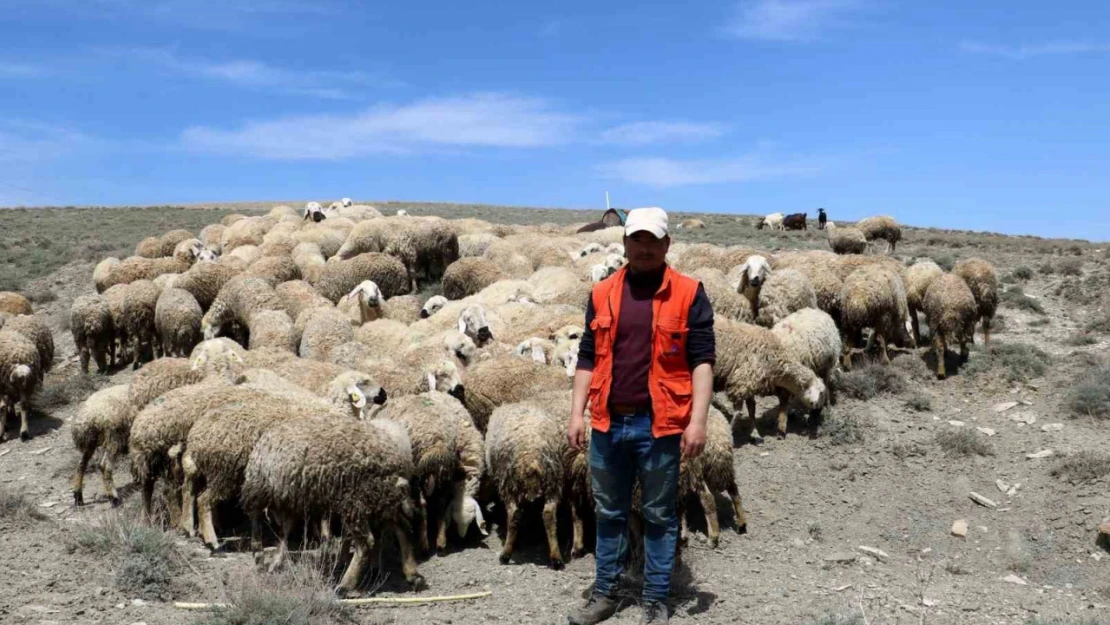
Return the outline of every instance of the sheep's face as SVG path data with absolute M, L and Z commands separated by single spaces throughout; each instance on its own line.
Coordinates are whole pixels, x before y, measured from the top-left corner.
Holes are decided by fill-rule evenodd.
M 345 389 L 348 399 L 353 407 L 358 410 L 359 418 L 364 418 L 364 413 L 361 411 L 371 402 L 377 405 L 381 405 L 385 403 L 388 398 L 384 389 L 378 386 L 370 378 L 362 376 L 352 381 Z
M 825 405 L 828 394 L 827 388 L 824 383 L 820 378 L 815 378 L 813 382 L 806 388 L 802 395 L 803 404 L 809 409 L 815 409 L 820 408 Z
M 476 523 L 482 536 L 488 536 L 485 520 L 480 506 L 476 500 L 466 495 L 458 507 L 454 519 L 456 525 L 456 529 L 460 538 L 465 538 L 471 524 Z
M 603 264 L 596 264 L 591 267 L 590 272 L 591 281 L 595 283 L 600 282 L 610 275 L 609 269 Z
M 219 336 L 221 328 L 221 324 L 214 324 L 207 322 L 202 323 L 202 329 L 204 340 L 211 340 Z
M 350 207 L 352 204 L 352 200 L 349 198 L 342 198 L 340 202 L 340 204 L 344 207 Z
M 361 304 L 372 307 L 378 307 L 383 299 L 379 286 L 372 281 L 366 280 L 361 283 L 352 290 L 348 295 L 348 299 L 357 299 Z
M 609 269 L 609 273 L 612 274 L 623 266 L 626 262 L 623 256 L 613 253 L 607 255 L 604 265 Z
M 457 359 L 462 365 L 466 366 L 475 361 L 478 355 L 478 349 L 473 340 L 464 334 L 454 333 L 449 333 L 444 340 L 444 346 L 448 355 Z
M 493 340 L 493 336 L 488 326 L 483 309 L 479 306 L 471 306 L 463 311 L 458 320 L 458 331 L 472 338 L 477 346 L 480 347 Z
M 438 295 L 428 299 L 420 313 L 420 318 L 427 318 L 439 312 L 449 301 L 444 296 Z
M 198 262 L 215 262 L 218 258 L 217 254 L 213 251 L 209 249 L 205 248 L 198 252 L 196 256 Z
M 771 268 L 770 264 L 765 257 L 758 255 L 753 255 L 746 260 L 742 267 L 741 291 L 748 287 L 759 289 L 770 276 L 771 272 Z
M 547 356 L 544 351 L 543 345 L 540 341 L 533 339 L 526 339 L 516 346 L 514 353 L 519 357 L 524 358 L 528 358 L 540 364 L 547 364 Z
M 565 367 L 565 372 L 568 377 L 573 378 L 577 367 L 578 355 L 578 346 L 576 341 L 573 346 L 563 357 L 563 363 Z
M 425 372 L 427 386 L 429 390 L 447 393 L 460 401 L 464 401 L 465 391 L 457 366 L 452 362 L 445 360 Z
M 23 364 L 14 366 L 9 377 L 9 382 L 13 384 L 18 384 L 20 381 L 29 379 L 32 375 L 32 369 L 30 366 Z

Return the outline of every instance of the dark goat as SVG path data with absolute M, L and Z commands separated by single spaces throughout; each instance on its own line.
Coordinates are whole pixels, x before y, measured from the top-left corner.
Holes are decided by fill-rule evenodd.
M 819 229 L 824 230 L 826 226 L 827 222 L 827 215 L 822 207 L 818 209 Z
M 808 230 L 806 221 L 807 217 L 807 213 L 798 213 L 796 214 L 791 214 L 786 216 L 783 221 L 783 227 L 787 230 Z

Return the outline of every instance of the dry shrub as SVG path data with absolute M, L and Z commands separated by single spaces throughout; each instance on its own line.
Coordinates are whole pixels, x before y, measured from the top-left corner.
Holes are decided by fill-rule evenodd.
M 10 492 L 6 490 L 0 490 L 0 520 L 4 521 L 13 525 L 24 525 L 50 518 L 23 494 Z
M 1110 474 L 1110 456 L 1090 451 L 1082 451 L 1070 455 L 1061 460 L 1051 471 L 1052 475 L 1074 484 L 1094 481 Z
M 862 400 L 869 400 L 882 394 L 896 394 L 902 392 L 906 386 L 906 380 L 901 371 L 893 367 L 877 363 L 869 363 L 839 375 L 835 383 L 837 392 L 852 398 Z
M 1000 299 L 1001 303 L 1018 309 L 1030 311 L 1039 314 L 1045 314 L 1044 308 L 1040 301 L 1025 294 L 1022 288 L 1018 286 L 1013 286 L 1002 293 Z
M 994 451 L 990 444 L 980 436 L 970 430 L 962 429 L 939 431 L 936 436 L 936 442 L 945 454 L 952 457 L 989 456 L 994 455 Z
M 1006 382 L 1027 382 L 1033 378 L 1043 376 L 1051 362 L 1051 357 L 1041 349 L 1024 343 L 1000 343 L 995 341 L 984 349 L 978 349 L 963 370 L 967 375 L 973 377 L 992 372 L 1001 372 Z
M 55 376 L 49 377 L 39 393 L 35 398 L 35 405 L 40 408 L 56 408 L 82 402 L 98 389 L 97 378 L 90 376 L 85 376 L 78 373 L 65 377 Z
M 1068 393 L 1068 405 L 1072 412 L 1078 415 L 1103 419 L 1110 418 L 1110 366 L 1102 365 L 1088 372 L 1084 378 Z
M 173 537 L 159 529 L 134 522 L 131 518 L 119 512 L 109 512 L 78 530 L 72 538 L 72 548 L 110 561 L 115 571 L 115 586 L 129 595 L 152 599 L 163 600 L 172 598 L 171 587 L 180 556 L 176 551 Z

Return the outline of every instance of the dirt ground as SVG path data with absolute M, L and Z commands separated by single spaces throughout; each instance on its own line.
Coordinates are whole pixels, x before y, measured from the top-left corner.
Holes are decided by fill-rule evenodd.
M 717 549 L 708 548 L 698 507 L 691 512 L 691 533 L 677 587 L 675 622 L 788 624 L 827 623 L 907 624 L 930 623 L 977 624 L 1109 622 L 1110 616 L 1110 553 L 1096 543 L 1098 525 L 1110 515 L 1110 477 L 1071 482 L 1051 474 L 1061 459 L 1083 451 L 1106 453 L 1110 436 L 1106 422 L 1074 415 L 1065 403 L 1071 387 L 1106 354 L 1107 336 L 1095 334 L 1085 346 L 1067 344 L 1097 311 L 1094 304 L 1080 307 L 1055 292 L 1065 278 L 1038 272 L 1023 289 L 1044 306 L 1045 315 L 1004 305 L 998 344 L 1023 342 L 1041 349 L 1052 357 L 1045 373 L 1026 382 L 1009 382 L 1001 370 L 965 373 L 985 352 L 977 348 L 968 365 L 943 382 L 931 377 L 920 351 L 898 353 L 893 366 L 904 375 L 905 388 L 864 401 L 845 397 L 829 410 L 820 434 L 811 438 L 799 418 L 784 441 L 769 436 L 757 446 L 738 428 L 734 458 L 748 523 L 748 534 L 736 534 L 724 498 L 719 498 L 723 531 Z M 31 427 L 32 440 L 0 443 L 0 492 L 25 498 L 30 512 L 0 516 L 0 623 L 138 623 L 174 625 L 197 622 L 205 615 L 174 608 L 172 601 L 225 602 L 241 580 L 260 575 L 249 552 L 212 557 L 200 542 L 174 534 L 176 566 L 174 586 L 160 599 L 142 599 L 117 590 L 118 562 L 74 547 L 75 535 L 111 514 L 136 517 L 138 505 L 125 458 L 114 471 L 125 501 L 118 513 L 112 513 L 95 472 L 86 476 L 84 508 L 73 507 L 69 479 L 78 459 L 68 431 L 79 401 L 93 389 L 78 383 L 74 348 L 63 319 L 74 297 L 91 291 L 92 262 L 75 262 L 31 284 L 58 296 L 35 307 L 54 325 L 58 356 Z M 498 564 L 499 534 L 454 544 L 448 554 L 419 564 L 428 588 L 414 595 L 395 579 L 385 579 L 377 597 L 439 596 L 492 591 L 489 597 L 464 602 L 353 609 L 351 618 L 358 623 L 564 623 L 564 614 L 590 590 L 593 555 L 571 561 L 562 572 L 547 568 L 537 514 L 513 564 Z M 1003 276 L 1019 264 L 1057 263 L 1064 255 L 1043 254 L 1030 261 L 1015 239 L 1014 250 L 992 246 L 972 251 L 989 257 Z M 961 431 L 988 446 L 988 455 L 950 456 L 938 442 L 938 434 Z M 1107 270 L 1104 252 L 1090 247 L 1082 252 L 1085 274 Z M 631 591 L 629 605 L 612 623 L 638 623 L 640 614 Z M 127 382 L 129 370 L 92 381 L 94 388 Z M 909 397 L 927 396 L 932 409 L 919 411 L 906 404 Z M 996 502 L 996 507 L 979 506 L 968 495 L 975 492 Z M 956 520 L 966 520 L 966 538 L 951 534 Z M 929 250 L 923 236 L 906 255 L 921 254 Z M 1029 454 L 1052 449 L 1052 457 L 1030 460 Z M 774 399 L 758 403 L 770 416 Z M 569 554 L 570 528 L 560 534 Z

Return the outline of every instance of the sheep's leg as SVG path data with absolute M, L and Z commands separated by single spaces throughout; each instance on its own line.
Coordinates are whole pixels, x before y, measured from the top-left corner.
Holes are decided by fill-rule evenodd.
M 758 426 L 756 418 L 756 400 L 754 396 L 745 398 L 744 402 L 747 409 L 749 419 L 752 424 L 752 431 L 750 437 L 757 442 L 763 439 L 758 430 Z
M 883 364 L 890 365 L 890 359 L 888 353 L 886 340 L 883 333 L 877 331 L 872 334 L 872 338 L 878 342 L 882 358 Z
M 573 502 L 571 502 L 572 529 L 573 537 L 571 558 L 580 558 L 585 554 L 584 531 L 584 526 L 579 507 Z
M 735 480 L 727 486 L 727 492 L 732 502 L 734 513 L 737 533 L 743 534 L 747 532 L 746 521 L 746 516 L 742 507 L 742 503 Z
M 6 401 L 2 398 L 0 398 L 0 442 L 6 441 L 6 432 L 9 408 Z
M 332 514 L 325 512 L 322 517 L 319 524 L 320 541 L 325 542 L 331 540 L 332 536 L 331 524 L 332 518 Z
M 72 487 L 73 497 L 75 505 L 79 507 L 84 505 L 83 496 L 83 485 L 84 475 L 92 456 L 95 452 L 95 446 L 87 446 L 82 451 L 81 459 L 72 480 Z
M 707 484 L 703 481 L 698 494 L 706 517 L 707 525 L 707 536 L 710 548 L 716 548 L 719 543 L 719 528 L 718 513 L 714 494 L 709 488 Z
M 779 401 L 777 423 L 777 433 L 779 438 L 785 438 L 787 431 L 788 416 L 787 409 L 790 396 L 789 392 L 780 389 L 778 396 Z
M 96 344 L 93 349 L 92 354 L 95 360 L 97 367 L 98 374 L 106 374 L 108 371 L 108 364 L 104 347 L 100 344 Z M 87 363 L 84 372 L 87 373 Z
M 180 520 L 180 529 L 191 537 L 195 537 L 197 532 L 195 508 L 197 504 L 195 492 L 195 476 L 190 472 L 185 472 L 181 485 Z
M 281 513 L 276 513 L 275 518 L 279 527 L 279 543 L 277 552 L 273 561 L 267 570 L 272 573 L 282 566 L 288 554 L 288 548 L 289 536 L 294 525 L 293 520 L 286 515 Z
M 143 481 L 141 487 L 141 491 L 143 514 L 144 521 L 149 524 L 152 523 L 152 518 L 153 492 L 155 484 L 155 480 L 150 477 L 146 477 Z
M 988 344 L 990 341 L 990 331 L 991 323 L 992 319 L 984 316 L 982 320 L 984 339 L 984 344 Z
M 521 514 L 521 511 L 516 501 L 505 502 L 506 512 L 506 537 L 500 557 L 501 564 L 508 564 L 511 559 L 517 537 L 517 532 Z
M 934 332 L 933 342 L 937 360 L 936 377 L 941 380 L 946 379 L 946 372 L 945 357 L 946 349 L 945 338 L 941 332 Z
M 89 371 L 90 353 L 88 346 L 81 346 L 79 349 L 79 361 L 80 369 L 83 375 L 88 375 Z
M 419 590 L 424 584 L 424 578 L 418 573 L 415 555 L 409 536 L 398 526 L 394 526 L 393 530 L 401 552 L 402 571 L 406 581 L 413 590 Z
M 430 548 L 428 536 L 428 511 L 427 500 L 421 491 L 417 504 L 419 517 L 417 525 L 419 549 L 422 557 L 426 557 L 430 552 Z
M 918 313 L 916 309 L 910 308 L 909 313 L 913 336 L 916 344 L 920 344 L 921 340 L 918 316 Z
M 560 548 L 558 543 L 556 515 L 558 504 L 558 499 L 550 499 L 545 502 L 543 513 L 543 520 L 545 528 L 549 551 L 549 558 L 551 566 L 554 570 L 560 570 L 564 568 L 564 564 Z
M 198 518 L 200 529 L 204 543 L 214 552 L 218 550 L 220 546 L 218 538 L 214 528 L 214 506 L 215 502 L 212 501 L 211 491 L 207 489 L 198 496 L 196 501 Z
M 846 334 L 843 338 L 842 365 L 845 371 L 851 371 L 851 356 L 852 344 L 847 335 Z
M 967 336 L 962 334 L 959 338 L 960 358 L 960 364 L 966 364 L 969 358 L 969 352 Z
M 142 351 L 142 347 L 139 336 L 134 336 L 131 341 L 132 355 L 132 369 L 137 370 L 140 365 L 140 356 Z
M 350 561 L 339 584 L 336 589 L 336 594 L 341 597 L 356 589 L 359 581 L 363 574 L 369 558 L 367 557 L 368 545 L 368 541 L 364 540 L 353 540 L 353 547 L 354 552 Z
M 113 475 L 113 466 L 118 456 L 118 445 L 114 443 L 110 443 L 105 450 L 101 458 L 101 471 L 103 484 L 105 493 L 112 507 L 116 507 L 120 505 L 120 500 L 118 492 L 114 486 Z
M 440 556 L 446 555 L 447 539 L 448 514 L 446 509 L 442 506 L 437 506 L 439 514 L 437 520 L 436 553 Z
M 21 441 L 25 442 L 30 439 L 28 420 L 27 400 L 22 398 L 15 404 L 15 408 L 20 417 L 21 422 L 20 435 Z

